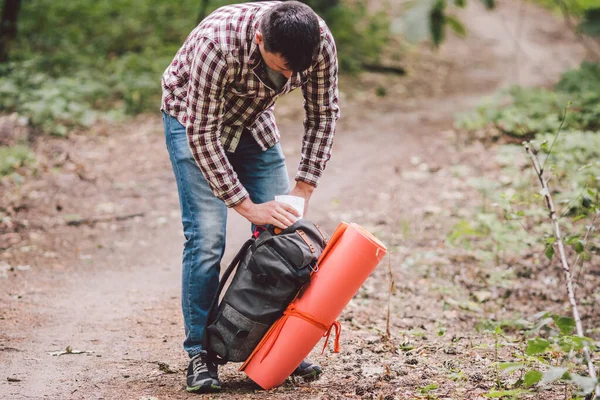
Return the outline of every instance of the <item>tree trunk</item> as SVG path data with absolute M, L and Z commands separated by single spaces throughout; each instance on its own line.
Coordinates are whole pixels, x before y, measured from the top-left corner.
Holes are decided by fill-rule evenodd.
M 340 1 L 341 0 L 300 0 L 303 2 L 307 4 L 317 13 L 324 13 L 333 8 L 339 5 Z
M 388 66 L 380 64 L 362 63 L 362 68 L 367 71 L 371 72 L 380 73 L 384 73 L 400 75 L 406 75 L 406 70 L 402 67 L 392 66 Z
M 8 52 L 10 44 L 16 36 L 18 15 L 20 10 L 21 0 L 5 0 L 0 21 L 0 62 L 5 62 L 8 58 Z
M 198 23 L 200 23 L 206 16 L 209 4 L 209 0 L 201 0 L 200 9 L 197 20 Z

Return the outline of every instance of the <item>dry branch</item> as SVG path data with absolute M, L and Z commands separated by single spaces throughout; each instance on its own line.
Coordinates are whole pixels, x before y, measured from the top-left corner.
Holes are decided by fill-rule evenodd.
M 391 321 L 391 300 L 393 293 L 395 285 L 394 277 L 391 265 L 391 252 L 387 255 L 388 259 L 388 269 L 389 281 L 388 294 L 387 305 L 386 328 L 386 337 L 387 341 L 391 341 L 391 331 L 390 327 Z
M 72 220 L 67 221 L 67 226 L 78 226 L 86 224 L 91 225 L 99 222 L 120 221 L 131 219 L 137 217 L 142 217 L 146 214 L 143 212 L 137 213 L 124 215 L 110 216 L 103 216 L 87 218 L 83 218 Z
M 406 74 L 405 68 L 396 66 L 378 64 L 364 63 L 362 65 L 363 69 L 369 72 L 378 73 L 383 73 L 401 75 L 401 76 Z
M 572 310 L 573 317 L 575 321 L 577 334 L 580 337 L 585 337 L 574 291 L 573 281 L 570 267 L 567 260 L 556 211 L 547 183 L 543 175 L 543 170 L 540 166 L 539 161 L 536 155 L 532 150 L 529 143 L 525 142 L 524 147 L 531 160 L 542 187 L 542 194 L 546 202 L 546 206 L 550 212 L 549 216 L 553 225 L 556 241 L 559 251 L 560 260 L 564 271 L 567 283 L 567 289 L 569 300 Z M 583 344 L 583 351 L 585 360 L 587 364 L 590 377 L 593 378 L 596 383 L 594 391 L 596 397 L 600 397 L 600 387 L 597 383 L 597 377 L 595 367 L 591 358 L 588 344 L 584 339 Z
M 555 0 L 555 2 L 562 12 L 564 21 L 568 28 L 573 31 L 579 41 L 582 45 L 588 52 L 588 54 L 596 59 L 600 59 L 600 52 L 590 43 L 596 43 L 589 39 L 591 38 L 586 38 L 584 34 L 579 31 L 575 24 L 572 20 L 567 4 L 562 0 Z

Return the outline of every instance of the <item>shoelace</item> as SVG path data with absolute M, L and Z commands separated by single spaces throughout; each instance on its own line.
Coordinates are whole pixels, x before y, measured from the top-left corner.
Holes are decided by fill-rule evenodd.
M 198 375 L 205 372 L 208 372 L 208 365 L 207 363 L 203 357 L 199 357 L 199 358 L 200 359 L 195 361 L 193 367 L 193 371 L 195 375 Z

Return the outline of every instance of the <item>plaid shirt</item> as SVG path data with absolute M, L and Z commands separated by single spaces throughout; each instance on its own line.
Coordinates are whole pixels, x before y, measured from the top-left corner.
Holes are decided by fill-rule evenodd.
M 301 86 L 304 97 L 305 127 L 301 158 L 296 180 L 316 186 L 330 157 L 336 122 L 339 116 L 337 79 L 338 67 L 334 40 L 324 21 L 320 20 L 321 32 L 321 46 L 308 70 L 293 75 L 279 91 L 270 87 L 264 63 L 254 37 L 261 17 L 276 1 L 233 5 L 220 8 L 205 19 L 192 31 L 162 77 L 163 96 L 161 109 L 186 126 L 188 139 L 192 153 L 214 194 L 231 207 L 240 203 L 249 196 L 227 158 L 227 152 L 234 152 L 244 130 L 249 130 L 263 151 L 276 144 L 280 137 L 273 113 L 275 99 Z

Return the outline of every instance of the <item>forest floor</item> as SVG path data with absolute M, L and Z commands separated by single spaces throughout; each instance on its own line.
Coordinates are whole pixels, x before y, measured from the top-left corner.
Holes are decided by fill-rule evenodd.
M 407 78 L 366 74 L 341 80 L 342 111 L 332 160 L 312 201 L 309 217 L 331 234 L 340 221 L 357 222 L 376 234 L 391 251 L 339 318 L 343 325 L 341 353 L 311 354 L 326 373 L 315 383 L 289 382 L 270 391 L 259 390 L 232 364 L 221 369 L 223 392 L 213 398 L 308 399 L 367 398 L 480 399 L 496 384 L 495 364 L 516 351 L 510 344 L 495 351 L 494 336 L 474 329 L 481 321 L 525 317 L 544 309 L 563 313 L 566 294 L 558 281 L 541 280 L 545 273 L 535 271 L 524 282 L 508 277 L 507 271 L 520 267 L 516 258 L 487 271 L 472 252 L 446 244 L 452 225 L 479 205 L 482 196 L 467 182 L 472 177 L 499 178 L 494 146 L 465 142 L 453 130 L 453 114 L 470 108 L 506 84 L 549 85 L 565 70 L 577 66 L 585 53 L 558 18 L 527 3 L 512 1 L 499 2 L 499 9 L 491 14 L 475 3 L 463 12 L 469 33 L 466 39 L 451 38 L 438 53 L 411 50 L 406 54 Z M 180 258 L 183 241 L 176 188 L 164 142 L 159 112 L 119 124 L 101 124 L 66 139 L 41 138 L 35 143 L 39 169 L 18 184 L 3 183 L 0 210 L 6 210 L 0 233 L 0 392 L 1 399 L 190 399 L 196 396 L 185 392 L 186 356 L 182 349 L 183 329 L 180 307 Z M 280 101 L 277 114 L 291 177 L 296 172 L 302 133 L 301 98 L 297 92 Z M 231 212 L 226 262 L 249 234 L 248 224 Z M 529 396 L 540 399 L 564 399 L 566 387 L 557 385 Z M 395 284 L 390 301 L 390 337 L 385 334 L 391 270 Z M 375 87 L 385 87 L 386 96 L 376 96 Z M 52 355 L 69 348 L 72 354 Z M 490 275 L 501 282 L 491 286 Z

